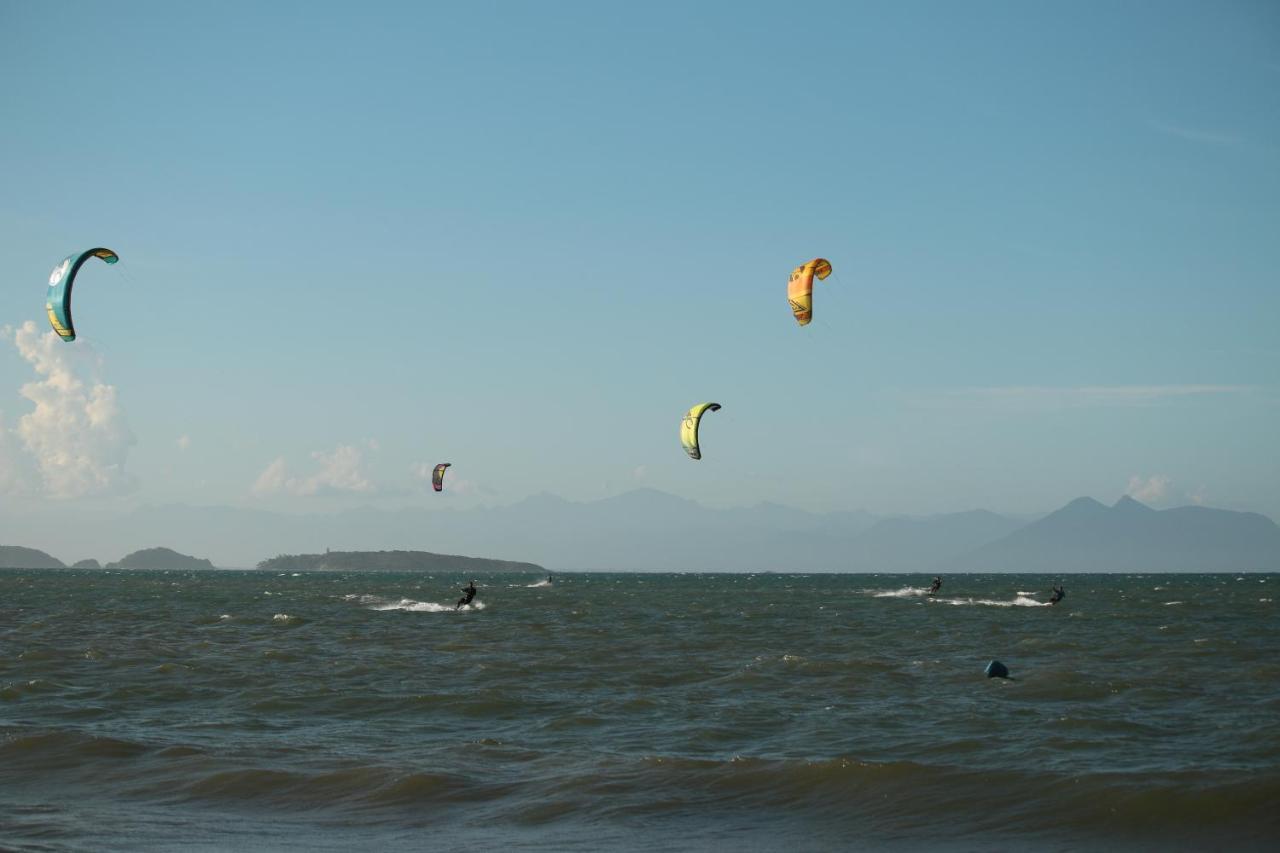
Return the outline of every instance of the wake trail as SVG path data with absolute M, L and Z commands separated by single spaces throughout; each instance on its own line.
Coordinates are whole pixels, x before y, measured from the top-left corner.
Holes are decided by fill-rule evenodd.
M 364 594 L 351 594 L 343 596 L 344 600 L 356 602 L 365 605 L 367 609 L 380 612 L 391 611 L 436 613 L 445 612 L 451 613 L 483 610 L 487 607 L 482 601 L 474 600 L 469 604 L 456 607 L 451 604 L 444 604 L 428 601 L 418 601 L 406 598 L 394 599 Z

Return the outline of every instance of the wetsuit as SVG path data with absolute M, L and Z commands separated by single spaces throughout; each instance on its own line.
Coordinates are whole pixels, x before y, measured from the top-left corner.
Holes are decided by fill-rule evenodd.
M 1053 592 L 1049 600 L 1049 604 L 1055 604 L 1062 600 L 1065 596 L 1065 592 L 1062 587 L 1053 587 Z
M 935 578 L 932 583 L 929 589 L 929 594 L 936 594 L 940 590 L 941 584 L 941 578 Z
M 474 581 L 467 586 L 468 587 L 463 588 L 464 598 L 460 599 L 455 606 L 456 609 L 469 604 L 474 598 L 477 591 L 474 585 Z

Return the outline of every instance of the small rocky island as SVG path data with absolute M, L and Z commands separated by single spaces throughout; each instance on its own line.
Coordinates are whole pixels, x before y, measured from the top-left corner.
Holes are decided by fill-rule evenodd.
M 42 551 L 36 549 L 19 546 L 10 546 L 0 545 L 0 568 L 38 569 L 43 568 L 65 568 L 65 564 L 61 561 Z
M 106 569 L 168 569 L 191 570 L 210 570 L 215 568 L 211 561 L 182 554 L 171 549 L 162 547 L 156 547 L 133 552 L 118 561 L 107 564 Z
M 420 551 L 334 551 L 321 554 L 281 555 L 258 563 L 257 568 L 263 570 L 286 571 L 429 572 L 524 573 L 547 573 L 543 567 L 532 563 L 440 554 Z

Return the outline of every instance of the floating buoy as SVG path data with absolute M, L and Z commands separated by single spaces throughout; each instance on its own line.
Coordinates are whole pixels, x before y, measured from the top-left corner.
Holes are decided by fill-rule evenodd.
M 1004 664 L 997 660 L 990 661 L 985 670 L 985 674 L 990 678 L 1009 678 L 1009 670 Z

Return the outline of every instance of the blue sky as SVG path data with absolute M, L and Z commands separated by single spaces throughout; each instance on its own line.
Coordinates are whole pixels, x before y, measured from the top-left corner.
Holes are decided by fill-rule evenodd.
M 352 505 L 500 505 L 543 490 L 584 501 L 647 485 L 719 506 L 774 501 L 810 509 L 924 513 L 979 507 L 1033 513 L 1086 493 L 1111 501 L 1127 490 L 1157 506 L 1193 502 L 1280 514 L 1280 8 L 1273 3 L 977 4 L 511 3 L 36 4 L 0 0 L 0 249 L 5 279 L 0 298 L 0 501 L 11 507 L 121 508 L 141 503 L 235 504 L 305 512 Z M 44 281 L 68 252 L 98 244 L 120 252 L 119 267 L 87 266 L 76 287 L 77 343 L 45 341 Z M 817 287 L 814 325 L 797 328 L 784 298 L 789 269 L 817 255 L 831 259 L 837 275 Z M 704 422 L 702 462 L 685 458 L 676 431 L 684 409 L 706 399 L 724 404 Z M 450 460 L 451 489 L 436 497 L 414 468 Z

